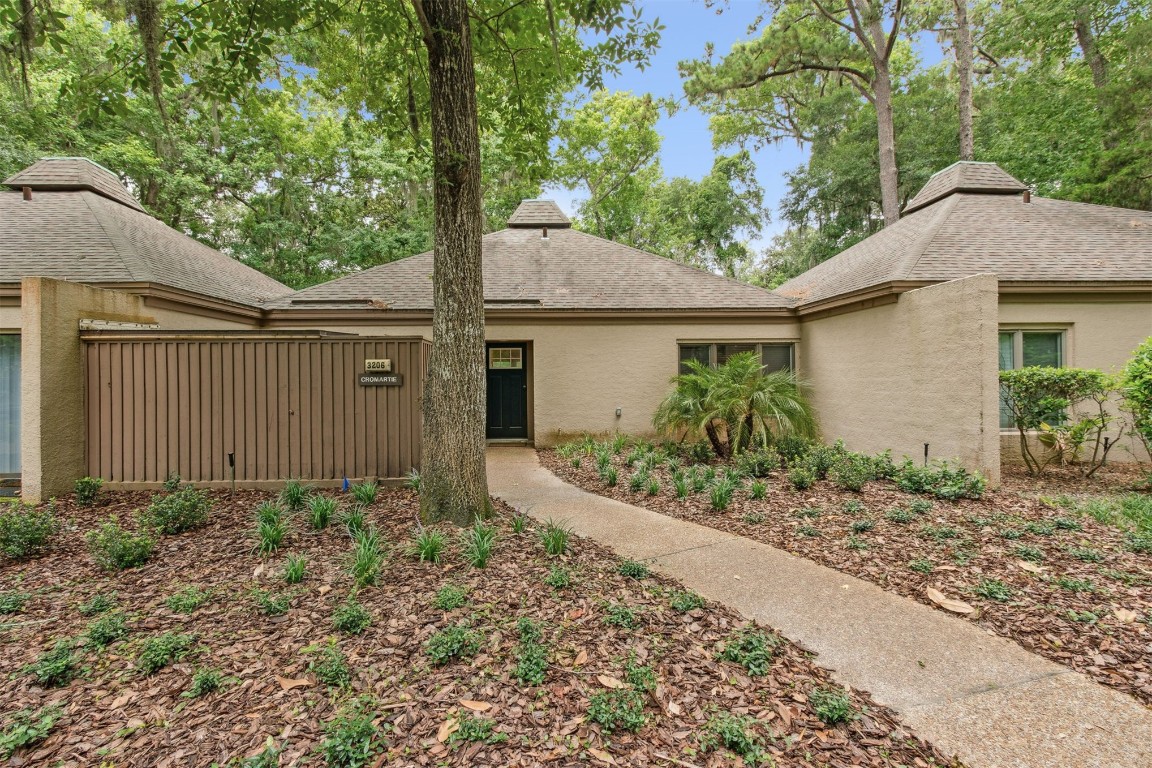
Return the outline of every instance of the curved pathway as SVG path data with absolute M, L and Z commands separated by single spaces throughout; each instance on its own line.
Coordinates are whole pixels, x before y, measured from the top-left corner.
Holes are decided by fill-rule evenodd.
M 535 518 L 563 521 L 581 535 L 595 539 L 623 556 L 644 561 L 705 596 L 777 630 L 796 643 L 818 654 L 821 666 L 834 670 L 839 682 L 871 693 L 876 702 L 891 707 L 922 737 L 974 768 L 1139 768 L 1152 765 L 1152 711 L 1126 695 L 1100 685 L 1081 674 L 1031 654 L 1010 641 L 861 580 L 757 542 L 592 494 L 566 483 L 539 465 L 534 449 L 501 447 L 488 450 L 488 479 L 491 494 Z

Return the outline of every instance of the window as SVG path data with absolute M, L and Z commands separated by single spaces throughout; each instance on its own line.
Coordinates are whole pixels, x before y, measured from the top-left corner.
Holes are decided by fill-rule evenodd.
M 1033 331 L 1012 330 L 999 332 L 999 370 L 1008 370 L 1032 366 L 1061 367 L 1064 363 L 1064 332 L 1051 330 Z M 1000 410 L 1000 428 L 1011 429 L 1015 427 L 1012 416 L 1005 403 L 1001 399 Z M 1059 416 L 1054 414 L 1052 420 L 1057 420 Z
M 694 360 L 713 367 L 722 365 L 732 357 L 742 353 L 753 352 L 759 355 L 765 372 L 790 371 L 794 370 L 794 343 L 749 343 L 685 343 L 679 345 L 680 373 L 689 373 L 688 361 Z
M 518 347 L 493 347 L 489 349 L 489 359 L 488 364 L 490 369 L 521 369 L 523 366 L 522 349 Z

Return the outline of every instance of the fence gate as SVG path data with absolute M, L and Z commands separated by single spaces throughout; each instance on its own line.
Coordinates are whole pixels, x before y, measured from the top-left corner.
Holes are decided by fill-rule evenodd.
M 296 478 L 318 481 L 363 478 L 398 478 L 419 465 L 421 420 L 420 401 L 430 342 L 421 338 L 357 336 L 311 332 L 226 331 L 222 332 L 95 331 L 83 334 L 87 354 L 86 435 L 88 473 L 112 483 L 160 483 L 172 472 L 191 482 L 224 484 L 231 480 L 229 454 L 233 454 L 237 483 L 255 483 Z

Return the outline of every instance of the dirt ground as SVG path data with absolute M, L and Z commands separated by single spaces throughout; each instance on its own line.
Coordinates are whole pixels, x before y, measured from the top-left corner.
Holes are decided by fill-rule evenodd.
M 378 583 L 357 593 L 373 622 L 361 635 L 340 634 L 332 625 L 333 612 L 353 590 L 347 567 L 352 542 L 340 524 L 315 532 L 297 515 L 282 550 L 265 559 L 253 553 L 254 510 L 269 494 L 212 492 L 211 523 L 200 530 L 162 538 L 151 561 L 136 569 L 110 574 L 95 568 L 83 536 L 112 513 L 124 520 L 149 501 L 146 494 L 111 494 L 96 508 L 78 508 L 71 498 L 60 500 L 58 513 L 67 522 L 56 547 L 38 560 L 0 563 L 0 593 L 29 595 L 22 611 L 0 616 L 0 728 L 8 728 L 16 711 L 58 705 L 63 714 L 44 741 L 14 753 L 10 765 L 110 766 L 196 766 L 239 764 L 272 740 L 281 756 L 261 765 L 321 765 L 325 727 L 348 702 L 367 696 L 379 750 L 365 764 L 482 766 L 617 765 L 734 766 L 742 762 L 727 750 L 702 751 L 707 722 L 720 712 L 744 716 L 746 733 L 761 742 L 764 756 L 781 766 L 910 766 L 953 765 L 861 692 L 850 692 L 853 719 L 832 727 L 819 720 L 810 697 L 814 691 L 836 687 L 808 653 L 770 634 L 774 647 L 766 675 L 756 676 L 716 654 L 745 622 L 736 613 L 711 603 L 681 613 L 670 606 L 678 584 L 660 577 L 629 578 L 619 573 L 620 561 L 590 541 L 573 539 L 571 552 L 559 559 L 546 555 L 535 528 L 516 534 L 502 508 L 494 554 L 484 570 L 465 565 L 453 532 L 442 564 L 421 563 L 404 553 L 416 521 L 417 503 L 412 491 L 383 491 L 367 515 L 386 541 L 387 558 Z M 102 651 L 78 645 L 79 676 L 64 687 L 42 687 L 25 669 L 62 638 L 81 639 L 90 621 L 77 608 L 97 594 L 114 595 L 131 632 Z M 651 668 L 656 685 L 640 694 L 646 723 L 638 732 L 607 732 L 588 716 L 591 698 L 621 686 L 630 665 Z M 543 685 L 523 685 L 514 675 L 520 617 L 532 618 L 541 626 L 548 664 Z M 482 641 L 476 656 L 433 667 L 425 648 L 430 636 L 465 621 Z M 148 676 L 138 666 L 142 643 L 170 630 L 195 636 L 191 655 Z M 309 668 L 327 642 L 334 642 L 349 661 L 352 682 L 340 689 L 323 685 Z M 186 616 L 168 608 L 167 599 L 189 585 L 211 591 L 208 601 Z M 198 698 L 186 697 L 194 672 L 210 668 L 224 674 L 224 689 Z M 253 589 L 290 597 L 290 610 L 272 618 L 257 610 Z M 299 585 L 287 586 L 281 575 L 288 554 L 307 557 L 307 576 Z M 466 604 L 448 612 L 434 606 L 435 595 L 446 584 L 465 589 Z M 472 742 L 456 735 L 462 721 L 490 719 L 488 738 Z M 572 574 L 570 587 L 547 586 L 543 580 L 557 564 Z M 616 605 L 635 612 L 633 628 L 606 624 Z
M 1131 552 L 1125 530 L 1059 509 L 1051 500 L 1059 494 L 1110 494 L 1137 486 L 1146 473 L 1133 466 L 1106 467 L 1098 477 L 1085 481 L 1071 468 L 1054 468 L 1037 481 L 1018 467 L 1005 467 L 1003 488 L 978 500 L 944 501 L 903 493 L 891 481 L 870 481 L 859 494 L 842 490 L 827 481 L 817 481 L 809 490 L 794 491 L 780 470 L 765 478 L 767 492 L 762 500 L 751 499 L 747 480 L 724 511 L 713 510 L 707 492 L 676 499 L 669 470 L 663 466 L 651 472 L 661 486 L 657 495 L 629 490 L 624 455 L 615 457 L 620 483 L 610 488 L 599 477 L 592 457 L 584 456 L 579 467 L 553 451 L 540 451 L 541 461 L 558 476 L 587 490 L 679 518 L 752 538 L 855 576 L 944 611 L 930 596 L 929 588 L 974 610 L 960 615 L 1043 656 L 1082 671 L 1102 683 L 1129 693 L 1147 705 L 1152 704 L 1152 554 Z M 912 501 L 931 501 L 928 509 L 916 509 Z

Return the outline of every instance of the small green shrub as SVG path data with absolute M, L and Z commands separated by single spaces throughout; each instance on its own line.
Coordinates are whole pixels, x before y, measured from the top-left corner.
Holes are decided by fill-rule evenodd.
M 449 744 L 453 745 L 464 742 L 473 743 L 477 742 L 492 744 L 508 741 L 508 734 L 494 732 L 495 721 L 490 718 L 480 717 L 468 712 L 462 712 L 457 719 L 458 728 L 449 737 Z
M 733 494 L 736 489 L 736 484 L 726 478 L 715 481 L 712 485 L 709 496 L 712 509 L 716 511 L 723 511 L 728 507 L 732 499 Z
M 625 666 L 624 681 L 635 689 L 644 693 L 653 693 L 657 686 L 657 677 L 651 666 L 635 664 L 635 655 L 631 655 Z
M 558 556 L 565 554 L 569 547 L 569 539 L 572 534 L 571 530 L 549 519 L 541 533 L 541 537 L 545 550 L 549 555 Z
M 372 763 L 383 748 L 380 738 L 381 730 L 376 724 L 376 715 L 373 701 L 366 696 L 345 703 L 334 718 L 324 726 L 325 738 L 321 741 L 319 749 L 329 768 L 362 768 Z
M 290 555 L 286 557 L 283 573 L 283 577 L 285 582 L 292 585 L 300 583 L 304 578 L 306 574 L 307 564 L 307 559 L 300 555 Z
M 644 579 L 651 575 L 650 569 L 645 563 L 626 559 L 621 562 L 617 569 L 619 574 L 629 578 L 638 579 Z
M 816 479 L 814 473 L 807 466 L 793 466 L 788 473 L 788 480 L 794 490 L 805 490 L 810 488 L 814 483 Z
M 256 543 L 253 551 L 262 556 L 270 556 L 279 550 L 288 534 L 288 528 L 286 522 L 282 520 L 275 521 L 262 521 L 258 522 L 255 534 Z
M 1023 537 L 1024 532 L 1015 528 L 1008 527 L 1000 530 L 998 535 L 1002 538 L 1008 540 L 1017 540 Z
M 986 480 L 977 472 L 970 472 L 962 467 L 946 462 L 939 462 L 924 466 L 918 465 L 909 459 L 896 468 L 894 478 L 898 487 L 905 492 L 931 495 L 948 500 L 955 500 L 965 498 L 980 499 L 986 487 Z
M 742 716 L 727 712 L 714 714 L 708 719 L 699 738 L 699 744 L 703 753 L 726 749 L 743 758 L 747 765 L 763 765 L 766 757 L 764 738 L 757 733 L 761 726 L 758 720 L 750 716 Z
M 758 524 L 763 523 L 766 519 L 765 515 L 760 509 L 746 513 L 742 518 L 743 522 L 750 524 Z
M 351 493 L 358 504 L 365 506 L 369 506 L 375 503 L 377 499 L 379 491 L 379 485 L 374 481 L 367 481 L 362 483 L 351 485 Z M 417 486 L 419 485 L 419 481 L 417 481 Z
M 22 502 L 16 502 L 11 504 L 5 504 L 8 510 L 0 513 L 0 553 L 12 559 L 26 559 L 43 553 L 50 547 L 51 541 L 59 530 L 59 524 L 56 519 L 54 505 L 50 502 L 40 509 Z
M 189 586 L 168 597 L 165 602 L 168 609 L 176 613 L 190 614 L 209 600 L 212 594 L 211 590 L 204 590 L 194 586 Z
M 922 574 L 931 574 L 935 569 L 935 565 L 932 560 L 924 559 L 913 559 L 908 565 L 910 569 Z
M 24 667 L 23 672 L 34 677 L 40 685 L 48 687 L 56 687 L 65 686 L 76 677 L 78 660 L 73 650 L 72 641 L 63 639 L 56 642 L 52 649 L 40 655 L 35 663 Z
M 757 450 L 745 451 L 736 458 L 736 466 L 744 476 L 759 478 L 767 477 L 772 471 L 780 466 L 780 456 L 773 448 L 762 448 Z
M 821 530 L 811 525 L 803 524 L 796 527 L 795 532 L 796 530 L 797 535 L 809 538 L 818 538 L 822 536 Z
M 145 515 L 146 522 L 149 527 L 164 535 L 173 535 L 200 528 L 207 524 L 212 503 L 206 494 L 193 488 L 188 487 L 164 496 L 154 497 Z
M 14 713 L 0 731 L 0 759 L 6 760 L 11 757 L 16 750 L 28 747 L 43 741 L 63 715 L 63 711 L 59 706 L 53 705 L 34 711 L 26 709 Z
M 90 507 L 95 505 L 98 499 L 100 491 L 104 482 L 102 478 L 95 478 L 86 476 L 76 481 L 74 487 L 76 500 L 78 505 L 86 507 Z
M 517 624 L 519 640 L 515 653 L 517 663 L 513 675 L 521 682 L 527 685 L 541 685 L 544 681 L 549 661 L 548 648 L 541 642 L 542 634 L 537 624 L 528 618 L 520 618 Z
M 97 566 L 108 571 L 123 570 L 141 566 L 149 560 L 155 547 L 155 540 L 146 532 L 132 533 L 119 525 L 116 517 L 112 517 L 95 530 L 88 533 L 86 537 L 87 546 Z
M 752 677 L 764 676 L 768 673 L 773 657 L 773 650 L 780 643 L 777 639 L 751 627 L 734 632 L 726 642 L 718 655 L 719 659 L 742 665 Z
M 961 537 L 959 531 L 952 527 L 939 525 L 926 524 L 921 527 L 919 532 L 922 537 L 927 538 L 940 543 Z
M 327 528 L 337 512 L 339 507 L 337 500 L 331 497 L 319 494 L 315 494 L 308 498 L 308 516 L 311 527 L 315 530 L 322 530 Z
M 608 625 L 631 629 L 639 625 L 639 618 L 635 610 L 625 605 L 617 603 L 613 603 L 607 607 L 606 614 L 604 621 Z
M 462 554 L 466 562 L 474 568 L 485 568 L 491 556 L 496 537 L 496 527 L 487 524 L 483 521 L 477 520 L 472 527 L 463 532 L 461 538 Z
M 314 489 L 309 485 L 307 485 L 296 479 L 291 479 L 286 482 L 279 496 L 279 501 L 282 506 L 293 513 L 303 509 L 312 493 Z
M 1074 558 L 1086 562 L 1095 563 L 1102 562 L 1104 558 L 1100 552 L 1094 549 L 1086 547 L 1074 547 L 1068 548 L 1067 553 Z
M 795 516 L 801 519 L 810 519 L 814 520 L 824 515 L 824 510 L 820 507 L 804 507 L 791 511 Z
M 846 548 L 855 551 L 863 551 L 869 549 L 869 544 L 864 540 L 853 535 L 849 535 L 846 542 Z
M 272 617 L 283 615 L 288 612 L 293 595 L 290 593 L 278 594 L 262 589 L 255 589 L 251 594 L 259 611 L 263 614 Z
M 999 602 L 1005 602 L 1012 598 L 1013 592 L 1010 588 L 1000 580 L 987 578 L 981 580 L 973 589 L 973 593 L 981 597 Z
M 333 625 L 337 631 L 348 634 L 361 634 L 373 622 L 370 612 L 356 600 L 354 595 L 350 595 L 333 613 Z
M 860 454 L 847 453 L 837 458 L 829 469 L 828 474 L 829 479 L 838 487 L 845 490 L 856 492 L 860 491 L 867 482 L 876 478 L 873 463 L 870 458 Z
M 354 548 L 350 559 L 349 572 L 358 588 L 375 585 L 382 569 L 384 557 L 380 538 L 374 528 L 366 528 L 356 534 L 354 538 Z
M 417 493 L 421 492 L 422 484 L 422 477 L 420 472 L 414 468 L 412 468 L 405 477 L 404 483 L 404 487 Z
M 207 668 L 202 668 L 195 671 L 192 678 L 192 684 L 189 690 L 183 695 L 189 698 L 198 698 L 220 690 L 224 684 L 224 675 L 218 670 Z
M 852 521 L 849 527 L 852 532 L 857 534 L 872 531 L 875 527 L 875 521 L 868 518 L 865 518 Z
M 1093 612 L 1087 611 L 1068 610 L 1065 615 L 1068 620 L 1080 623 L 1093 624 L 1097 624 L 1100 620 L 1100 616 Z
M 118 612 L 108 612 L 89 623 L 84 633 L 85 640 L 88 646 L 96 648 L 104 648 L 125 637 L 129 632 L 124 615 Z
M 604 691 L 590 695 L 587 719 L 600 725 L 603 732 L 608 733 L 620 730 L 638 732 L 647 722 L 647 717 L 644 713 L 644 703 L 642 695 L 634 690 L 625 688 Z
M 88 600 L 80 604 L 77 608 L 78 612 L 84 616 L 92 616 L 104 613 L 116 608 L 118 604 L 117 596 L 115 592 L 108 594 L 102 593 L 98 593 L 94 595 Z
M 913 513 L 919 515 L 924 515 L 933 511 L 935 507 L 934 503 L 930 500 L 926 499 L 913 499 L 907 502 L 907 508 Z
M 543 580 L 545 584 L 556 589 L 562 589 L 571 585 L 571 574 L 569 570 L 562 566 L 555 565 L 550 568 L 548 573 Z
M 0 592 L 0 615 L 10 615 L 20 612 L 31 598 L 30 594 L 24 592 L 14 591 Z
M 336 643 L 335 639 L 331 639 L 328 643 L 322 646 L 310 646 L 303 651 L 316 656 L 309 663 L 309 671 L 316 677 L 319 682 L 332 687 L 341 688 L 345 687 L 351 683 L 351 671 L 346 657 Z
M 467 590 L 462 587 L 450 584 L 442 587 L 437 593 L 434 599 L 434 606 L 440 610 L 451 611 L 461 607 L 467 602 Z
M 904 508 L 896 507 L 889 510 L 885 513 L 885 518 L 890 521 L 901 524 L 906 524 L 911 522 L 915 519 L 915 515 L 910 511 Z
M 1030 533 L 1041 536 L 1049 536 L 1053 535 L 1056 529 L 1054 523 L 1031 521 L 1025 524 L 1025 530 Z
M 444 533 L 435 529 L 423 528 L 414 533 L 412 541 L 407 550 L 409 556 L 414 558 L 421 562 L 439 563 L 444 549 L 448 540 Z
M 195 640 L 194 635 L 176 633 L 171 631 L 150 638 L 144 643 L 137 657 L 136 666 L 144 675 L 150 675 L 169 665 L 181 660 L 186 657 L 192 652 Z
M 1037 547 L 1029 545 L 1017 545 L 1013 551 L 1015 556 L 1023 560 L 1035 563 L 1042 562 L 1045 558 L 1044 551 Z
M 833 725 L 848 722 L 859 716 L 846 692 L 842 690 L 829 688 L 818 688 L 811 691 L 808 696 L 809 702 L 818 718 L 827 725 Z
M 272 501 L 264 501 L 256 508 L 256 520 L 258 524 L 263 523 L 273 524 L 282 522 L 285 518 L 285 512 L 278 502 Z
M 173 471 L 166 476 L 166 478 L 163 483 L 163 490 L 169 493 L 175 492 L 180 489 L 182 482 L 182 478 L 177 472 Z
M 687 612 L 705 607 L 706 602 L 701 596 L 694 592 L 690 591 L 677 591 L 672 594 L 670 600 L 670 606 L 675 610 L 679 612 Z
M 1066 577 L 1059 577 L 1052 582 L 1061 588 L 1075 593 L 1088 592 L 1094 592 L 1098 590 L 1091 580 Z
M 1051 522 L 1057 530 L 1079 531 L 1083 528 L 1082 524 L 1078 521 L 1072 518 L 1064 516 L 1051 517 Z
M 760 480 L 753 481 L 749 488 L 749 495 L 752 500 L 763 500 L 767 494 L 767 484 Z
M 779 456 L 789 467 L 804 460 L 812 449 L 812 443 L 808 440 L 799 436 L 785 435 L 775 440 L 774 449 Z
M 1129 550 L 1135 553 L 1142 554 L 1148 554 L 1152 553 L 1152 533 L 1129 533 L 1126 537 L 1126 545 Z
M 479 633 L 471 629 L 465 624 L 459 624 L 438 631 L 432 634 L 424 645 L 426 655 L 431 659 L 434 666 L 442 666 L 454 660 L 470 658 L 476 655 L 481 647 L 481 637 Z

